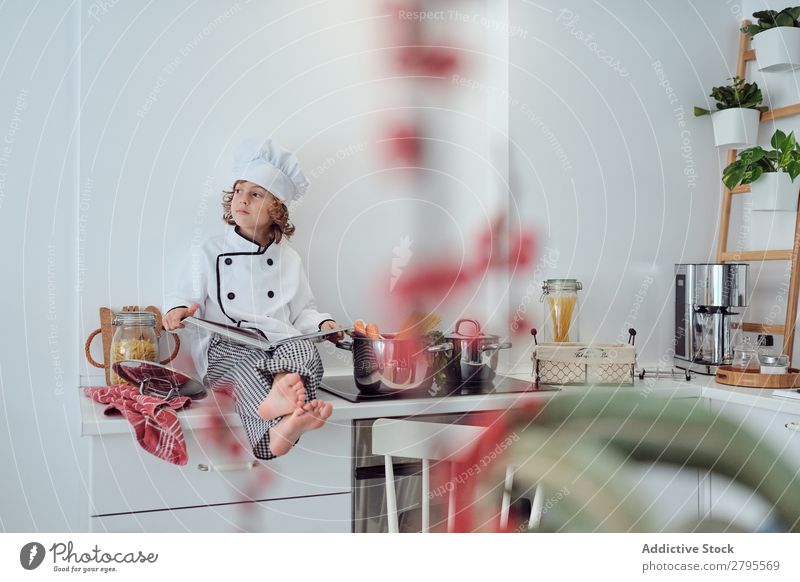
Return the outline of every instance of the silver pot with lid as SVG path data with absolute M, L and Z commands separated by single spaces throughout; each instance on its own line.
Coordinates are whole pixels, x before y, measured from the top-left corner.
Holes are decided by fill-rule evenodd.
M 449 362 L 445 369 L 446 380 L 449 385 L 475 384 L 493 381 L 495 377 L 499 350 L 512 348 L 512 342 L 501 342 L 498 335 L 482 333 L 480 324 L 474 319 L 461 319 L 456 322 L 453 332 L 445 335 L 445 339 L 453 346 Z
M 382 334 L 380 338 L 374 338 L 351 335 L 352 341 L 343 341 L 336 343 L 337 348 L 352 352 L 355 383 L 360 393 L 368 394 L 410 392 L 426 391 L 430 389 L 437 373 L 437 354 L 448 352 L 451 348 L 449 343 L 430 344 L 427 338 L 401 337 L 397 334 Z

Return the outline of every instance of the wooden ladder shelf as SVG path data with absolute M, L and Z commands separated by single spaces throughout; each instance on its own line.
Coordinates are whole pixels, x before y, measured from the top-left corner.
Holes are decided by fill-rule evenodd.
M 791 269 L 785 323 L 781 325 L 772 325 L 753 323 L 741 323 L 742 331 L 766 334 L 783 335 L 783 351 L 792 361 L 792 356 L 798 305 L 798 286 L 800 271 L 797 260 L 800 253 L 800 209 L 798 207 L 793 240 L 793 249 L 783 250 L 743 251 L 731 251 L 727 250 L 732 200 L 733 195 L 750 192 L 749 184 L 730 190 L 724 186 L 722 198 L 720 225 L 716 257 L 718 262 L 743 262 L 777 260 L 791 261 Z M 737 76 L 746 80 L 747 63 L 755 59 L 755 51 L 750 48 L 750 36 L 740 32 L 739 53 L 737 67 Z M 800 103 L 763 112 L 760 118 L 762 122 L 775 120 L 800 114 Z M 733 163 L 737 157 L 737 150 L 731 148 L 727 154 L 727 165 Z M 749 20 L 744 20 L 741 27 L 751 24 Z

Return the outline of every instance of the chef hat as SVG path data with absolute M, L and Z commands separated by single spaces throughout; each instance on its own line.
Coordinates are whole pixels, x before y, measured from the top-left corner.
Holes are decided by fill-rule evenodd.
M 300 167 L 298 159 L 290 152 L 272 140 L 268 139 L 261 141 L 254 139 L 247 139 L 241 143 L 234 154 L 233 167 L 233 180 L 244 180 L 255 183 L 261 186 L 285 203 L 301 196 L 306 190 L 309 184 Z

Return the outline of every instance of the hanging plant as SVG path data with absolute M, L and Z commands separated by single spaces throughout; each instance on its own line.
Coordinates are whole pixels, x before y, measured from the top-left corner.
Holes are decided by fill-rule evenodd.
M 756 12 L 752 15 L 758 19 L 756 23 L 743 26 L 740 30 L 752 37 L 752 45 L 756 55 L 757 68 L 761 71 L 774 72 L 790 71 L 800 67 L 800 6 L 785 8 L 780 11 L 768 10 Z
M 748 83 L 737 76 L 730 78 L 731 84 L 726 86 L 714 87 L 709 95 L 716 100 L 716 109 L 712 111 L 698 107 L 694 107 L 694 116 L 710 115 L 712 119 L 715 145 L 719 147 L 731 147 L 735 149 L 742 149 L 756 144 L 761 113 L 767 110 L 766 106 L 762 105 L 763 96 L 761 91 L 756 83 Z
M 734 108 L 755 109 L 761 112 L 766 111 L 768 108 L 762 104 L 763 100 L 763 96 L 761 91 L 756 83 L 748 83 L 737 76 L 728 79 L 732 81 L 730 85 L 711 88 L 713 89 L 709 95 L 717 101 L 716 106 L 717 111 Z M 698 107 L 694 107 L 694 116 L 710 115 L 712 111 Z
M 747 25 L 741 28 L 741 31 L 753 37 L 760 33 L 773 28 L 780 27 L 789 27 L 800 28 L 800 7 L 788 7 L 779 11 L 769 10 L 754 12 L 753 17 L 758 19 L 756 23 Z
M 723 170 L 723 182 L 731 190 L 740 184 L 751 184 L 751 195 L 752 209 L 760 211 L 796 211 L 798 199 L 798 187 L 793 183 L 800 173 L 800 149 L 792 132 L 788 136 L 778 129 L 770 140 L 774 150 L 766 150 L 758 146 L 742 151 L 737 160 Z
M 778 129 L 771 138 L 771 144 L 774 150 L 766 150 L 758 146 L 741 151 L 737 159 L 723 170 L 722 181 L 731 190 L 741 184 L 749 184 L 758 180 L 764 173 L 785 172 L 793 182 L 800 173 L 800 150 L 793 132 L 787 135 Z

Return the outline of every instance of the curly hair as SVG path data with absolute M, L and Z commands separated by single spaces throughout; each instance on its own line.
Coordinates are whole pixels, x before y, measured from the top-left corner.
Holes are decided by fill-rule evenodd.
M 287 206 L 279 199 L 270 193 L 271 198 L 268 210 L 272 223 L 270 227 L 270 239 L 276 243 L 279 243 L 284 235 L 288 238 L 292 236 L 295 231 L 295 227 L 289 220 L 289 212 Z M 230 191 L 223 191 L 222 205 L 224 210 L 222 218 L 225 223 L 231 225 L 236 225 L 231 210 L 231 203 L 237 186 L 246 180 L 236 180 Z

